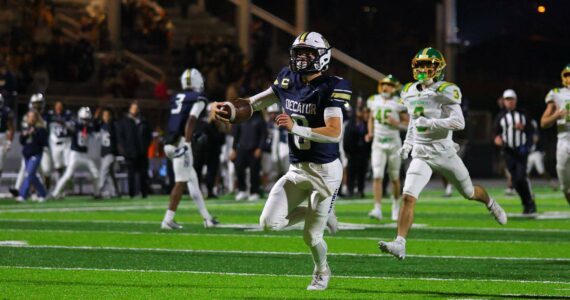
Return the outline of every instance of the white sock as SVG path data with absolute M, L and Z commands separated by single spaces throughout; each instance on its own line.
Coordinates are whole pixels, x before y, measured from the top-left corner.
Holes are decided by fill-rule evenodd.
M 406 239 L 405 238 L 401 236 L 397 236 L 397 239 L 396 237 L 395 241 L 402 242 L 404 244 L 406 243 Z
M 198 209 L 203 219 L 208 219 L 208 220 L 212 219 L 207 209 L 201 192 L 197 184 L 194 183 L 189 181 L 187 184 L 190 196 L 194 202 Z
M 376 210 L 380 210 L 381 212 L 381 203 L 376 203 L 375 201 L 374 205 L 374 209 Z
M 173 221 L 175 215 L 175 211 L 173 211 L 169 209 L 167 209 L 167 210 L 164 217 L 163 221 L 165 222 L 169 222 Z
M 326 258 L 327 250 L 327 245 L 326 243 L 323 239 L 321 242 L 314 246 L 310 248 L 311 250 L 312 255 L 316 270 L 318 273 L 322 273 L 326 271 L 327 269 L 327 256 Z
M 490 198 L 488 203 L 487 206 L 486 204 L 487 208 L 492 208 L 490 207 L 494 204 L 495 200 L 492 198 Z

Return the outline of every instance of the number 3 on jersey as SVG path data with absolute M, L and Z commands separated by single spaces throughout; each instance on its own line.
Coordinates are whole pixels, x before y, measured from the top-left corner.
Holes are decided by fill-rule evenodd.
M 311 147 L 311 141 L 303 138 L 296 135 L 294 135 L 294 141 L 297 148 L 301 150 L 309 150 Z M 297 114 L 292 114 L 291 116 L 292 120 L 298 124 L 298 125 L 306 127 L 308 126 L 308 121 L 305 116 Z
M 424 107 L 422 106 L 416 106 L 414 109 L 413 114 L 414 118 L 418 118 L 422 116 L 424 116 Z M 424 132 L 428 129 L 425 127 L 416 127 L 417 131 L 420 132 Z
M 171 110 L 171 114 L 178 114 L 181 112 L 182 108 L 182 103 L 184 100 L 186 96 L 185 94 L 181 93 L 176 95 L 176 102 L 175 100 L 176 107 L 172 108 Z

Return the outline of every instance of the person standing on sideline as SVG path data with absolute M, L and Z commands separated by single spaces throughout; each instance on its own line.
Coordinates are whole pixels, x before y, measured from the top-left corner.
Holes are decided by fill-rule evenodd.
M 523 110 L 517 108 L 517 96 L 514 90 L 506 89 L 503 94 L 505 110 L 496 117 L 494 126 L 495 136 L 494 141 L 495 145 L 502 148 L 508 171 L 511 173 L 513 185 L 520 197 L 523 205 L 523 214 L 527 215 L 536 213 L 536 206 L 527 173 L 527 161 L 533 141 L 534 129 L 532 125 L 531 120 Z
M 101 163 L 98 186 L 101 193 L 109 179 L 112 185 L 112 190 L 109 195 L 112 197 L 120 197 L 120 193 L 117 182 L 114 169 L 115 158 L 118 154 L 117 145 L 117 138 L 116 123 L 111 109 L 106 108 L 102 110 L 100 122 L 101 151 L 100 149 Z M 99 111 L 96 112 L 96 117 L 99 117 Z
M 7 106 L 5 104 L 3 96 L 0 93 L 0 177 L 3 170 L 3 166 L 4 160 L 6 153 L 10 150 L 13 137 L 14 133 L 13 118 L 13 113 L 11 109 Z
M 23 130 L 20 136 L 20 142 L 23 147 L 22 152 L 25 162 L 25 176 L 19 191 L 18 202 L 25 202 L 28 196 L 29 189 L 32 184 L 36 190 L 39 197 L 38 201 L 43 202 L 45 201 L 47 193 L 45 188 L 37 174 L 37 170 L 40 165 L 44 149 L 48 144 L 48 136 L 45 124 L 39 113 L 36 111 L 32 110 L 27 113 L 27 129 Z
M 348 161 L 348 180 L 347 184 L 348 188 L 348 196 L 353 198 L 356 184 L 357 196 L 364 199 L 364 192 L 365 178 L 368 167 L 368 160 L 370 156 L 370 141 L 366 140 L 368 129 L 367 123 L 368 119 L 368 113 L 365 107 L 357 107 L 353 116 L 345 128 L 344 134 L 343 145 Z
M 152 138 L 152 129 L 147 121 L 141 116 L 139 106 L 137 101 L 133 101 L 130 105 L 127 114 L 120 123 L 117 137 L 118 141 L 119 151 L 125 159 L 127 168 L 129 196 L 132 198 L 136 195 L 136 177 L 139 176 L 139 186 L 142 197 L 145 198 L 148 196 L 148 187 L 149 183 L 148 176 L 149 159 L 148 161 L 147 151 L 150 145 Z

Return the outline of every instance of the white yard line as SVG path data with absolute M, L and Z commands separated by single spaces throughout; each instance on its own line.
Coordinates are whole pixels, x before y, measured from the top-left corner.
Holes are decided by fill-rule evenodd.
M 480 231 L 503 232 L 534 232 L 557 233 L 570 233 L 570 229 L 551 229 L 521 228 L 495 227 L 467 227 L 445 226 L 430 226 L 423 224 L 415 224 L 414 230 L 454 231 Z M 154 221 L 137 221 L 115 220 L 61 220 L 39 219 L 2 219 L 0 222 L 41 222 L 64 223 L 93 223 L 126 224 L 160 224 L 160 220 Z M 396 228 L 395 223 L 379 224 L 371 224 L 349 223 L 340 222 L 341 225 L 346 226 L 346 228 L 361 227 L 368 229 Z M 225 224 L 232 228 L 257 228 L 258 224 Z M 224 226 L 223 223 L 221 228 Z
M 286 256 L 291 255 L 311 255 L 307 252 L 287 252 L 265 251 L 252 251 L 230 250 L 202 250 L 180 249 L 156 248 L 143 248 L 95 246 L 71 246 L 49 245 L 38 245 L 4 246 L 0 245 L 0 248 L 21 248 L 44 249 L 60 249 L 83 250 L 95 251 L 104 250 L 132 251 L 135 252 L 162 252 L 185 253 L 209 253 L 232 254 L 276 255 L 282 255 Z M 407 257 L 416 258 L 456 259 L 490 260 L 528 261 L 551 261 L 570 262 L 570 258 L 547 258 L 525 257 L 497 257 L 483 256 L 479 257 L 475 256 L 453 256 L 431 255 L 407 255 Z M 391 257 L 387 254 L 370 254 L 348 253 L 328 253 L 329 256 L 371 257 Z
M 104 230 L 78 230 L 56 229 L 18 229 L 13 228 L 9 229 L 2 229 L 3 232 L 27 232 L 60 233 L 83 234 L 88 233 L 111 234 L 142 235 L 156 235 L 176 237 L 180 236 L 205 237 L 227 237 L 260 238 L 281 238 L 288 239 L 301 237 L 301 235 L 265 234 L 218 233 L 201 233 L 179 232 L 174 233 L 171 231 L 147 232 L 141 231 L 126 231 Z M 512 244 L 526 244 L 545 243 L 545 241 L 511 240 L 472 240 L 450 239 L 424 239 L 418 238 L 411 240 L 425 242 L 443 242 L 466 243 L 472 243 L 476 244 L 485 243 Z M 330 240 L 371 240 L 375 241 L 392 239 L 394 237 L 376 236 L 378 237 L 362 236 L 329 236 L 325 239 Z M 570 241 L 554 241 L 553 243 L 560 244 L 568 244 Z M 155 222 L 152 224 L 157 224 L 157 231 L 159 223 Z M 242 224 L 234 224 L 237 225 L 244 225 Z
M 89 268 L 79 268 L 40 267 L 22 266 L 0 266 L 3 269 L 19 269 L 42 270 L 80 271 L 122 272 L 151 273 L 168 273 L 191 274 L 216 275 L 236 276 L 247 277 L 255 277 L 259 276 L 266 277 L 282 277 L 305 278 L 310 277 L 310 274 L 304 275 L 280 274 L 243 273 L 229 272 L 194 271 L 188 270 L 166 270 L 144 269 L 121 269 Z M 455 282 L 459 281 L 464 282 L 496 282 L 519 283 L 542 284 L 554 284 L 569 285 L 570 282 L 557 281 L 525 280 L 491 279 L 479 279 L 453 278 L 407 277 L 364 276 L 332 275 L 334 278 L 357 279 L 370 279 L 393 280 L 410 280 Z

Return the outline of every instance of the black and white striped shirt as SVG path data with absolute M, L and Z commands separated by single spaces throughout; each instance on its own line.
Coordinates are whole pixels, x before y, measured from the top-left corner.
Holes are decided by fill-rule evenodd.
M 524 111 L 517 109 L 511 111 L 505 110 L 501 111 L 495 120 L 495 136 L 499 135 L 503 141 L 504 147 L 512 149 L 516 149 L 522 145 L 531 146 L 532 144 L 532 136 L 534 132 L 534 129 L 531 122 L 532 120 Z M 522 130 L 516 128 L 516 124 L 521 123 L 524 127 Z

